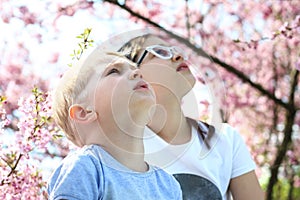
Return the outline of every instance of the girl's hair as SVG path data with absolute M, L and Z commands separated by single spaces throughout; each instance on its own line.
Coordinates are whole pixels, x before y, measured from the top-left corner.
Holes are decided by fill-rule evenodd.
M 144 35 L 143 35 L 133 38 L 124 44 L 118 51 L 119 52 L 129 59 L 135 63 L 138 61 L 139 57 L 138 58 L 140 50 L 143 49 L 145 43 L 148 38 L 153 37 L 163 38 L 163 40 L 168 41 L 171 39 L 161 35 L 160 36 L 153 34 L 146 34 Z M 204 138 L 205 138 L 205 135 L 207 134 L 210 136 L 205 139 L 205 142 L 209 150 L 211 148 L 209 142 L 210 142 L 210 138 L 215 134 L 215 130 L 213 126 L 206 124 L 205 124 L 208 128 L 209 129 L 208 133 L 205 133 L 201 130 L 199 129 L 198 131 L 201 137 Z
M 144 34 L 146 35 L 139 36 L 132 39 L 125 43 L 118 51 L 130 60 L 134 62 L 137 62 L 138 56 L 139 51 L 141 50 L 146 40 L 150 37 L 156 35 L 150 34 Z

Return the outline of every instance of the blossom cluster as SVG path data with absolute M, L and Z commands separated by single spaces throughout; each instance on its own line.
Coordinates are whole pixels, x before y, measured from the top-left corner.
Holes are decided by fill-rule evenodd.
M 19 103 L 19 108 L 15 111 L 19 117 L 18 130 L 12 133 L 8 130 L 1 132 L 1 138 L 3 139 L 1 143 L 0 166 L 1 170 L 0 175 L 0 199 L 30 199 L 28 200 L 44 199 L 47 197 L 46 188 L 46 183 L 39 168 L 39 163 L 41 162 L 34 157 L 34 153 L 39 152 L 46 152 L 47 147 L 50 143 L 54 129 L 54 125 L 51 116 L 51 96 L 47 93 L 42 92 L 35 87 L 32 91 L 32 95 L 27 98 L 20 98 Z M 8 125 L 4 109 L 2 107 L 2 117 L 4 120 L 0 122 L 4 128 L 7 124 Z M 13 141 L 9 140 L 11 135 L 13 135 Z

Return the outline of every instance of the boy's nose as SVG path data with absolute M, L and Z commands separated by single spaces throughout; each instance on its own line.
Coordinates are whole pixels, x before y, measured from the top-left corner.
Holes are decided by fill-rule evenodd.
M 141 69 L 136 69 L 132 70 L 132 71 L 130 75 L 130 79 L 143 78 L 142 74 L 140 70 Z

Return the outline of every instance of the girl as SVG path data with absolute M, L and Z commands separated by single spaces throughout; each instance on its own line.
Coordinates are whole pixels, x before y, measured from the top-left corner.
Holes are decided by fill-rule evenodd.
M 151 84 L 156 94 L 156 101 L 158 105 L 151 122 L 145 132 L 146 137 L 144 139 L 146 159 L 149 163 L 160 166 L 170 173 L 174 175 L 181 184 L 184 199 L 230 199 L 230 194 L 235 199 L 251 200 L 256 199 L 263 199 L 264 197 L 255 173 L 255 164 L 252 159 L 243 140 L 237 131 L 227 124 L 223 124 L 221 129 L 217 130 L 212 126 L 202 122 L 185 117 L 181 107 L 181 99 L 191 90 L 195 83 L 195 79 L 190 70 L 183 51 L 176 47 L 172 47 L 162 39 L 150 34 L 148 34 L 131 39 L 118 50 L 137 64 L 143 74 L 145 80 Z

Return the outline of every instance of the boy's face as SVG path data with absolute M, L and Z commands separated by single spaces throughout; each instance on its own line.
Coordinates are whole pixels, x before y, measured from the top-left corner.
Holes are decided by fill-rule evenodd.
M 95 88 L 94 91 L 94 104 L 101 121 L 101 117 L 109 117 L 106 119 L 110 119 L 110 117 L 119 123 L 119 121 L 125 121 L 131 118 L 135 124 L 137 119 L 140 119 L 140 117 L 149 118 L 148 114 L 149 110 L 155 103 L 155 96 L 152 87 L 144 80 L 140 70 L 136 68 L 135 64 L 124 58 L 116 56 L 107 56 L 112 57 L 111 62 L 103 64 L 97 69 L 97 73 L 93 77 L 91 87 Z
M 170 91 L 173 94 L 180 99 L 187 93 L 191 90 L 195 83 L 195 79 L 188 67 L 188 62 L 184 61 L 183 56 L 179 53 L 173 53 L 172 58 L 168 59 L 162 59 L 148 52 L 146 56 L 139 67 L 143 73 L 144 77 L 153 87 L 158 98 L 164 94 L 166 89 Z M 140 52 L 138 58 L 142 54 L 146 47 L 153 45 L 159 45 L 167 47 L 171 46 L 159 38 L 155 37 L 149 37 L 146 41 L 143 46 L 143 50 Z

